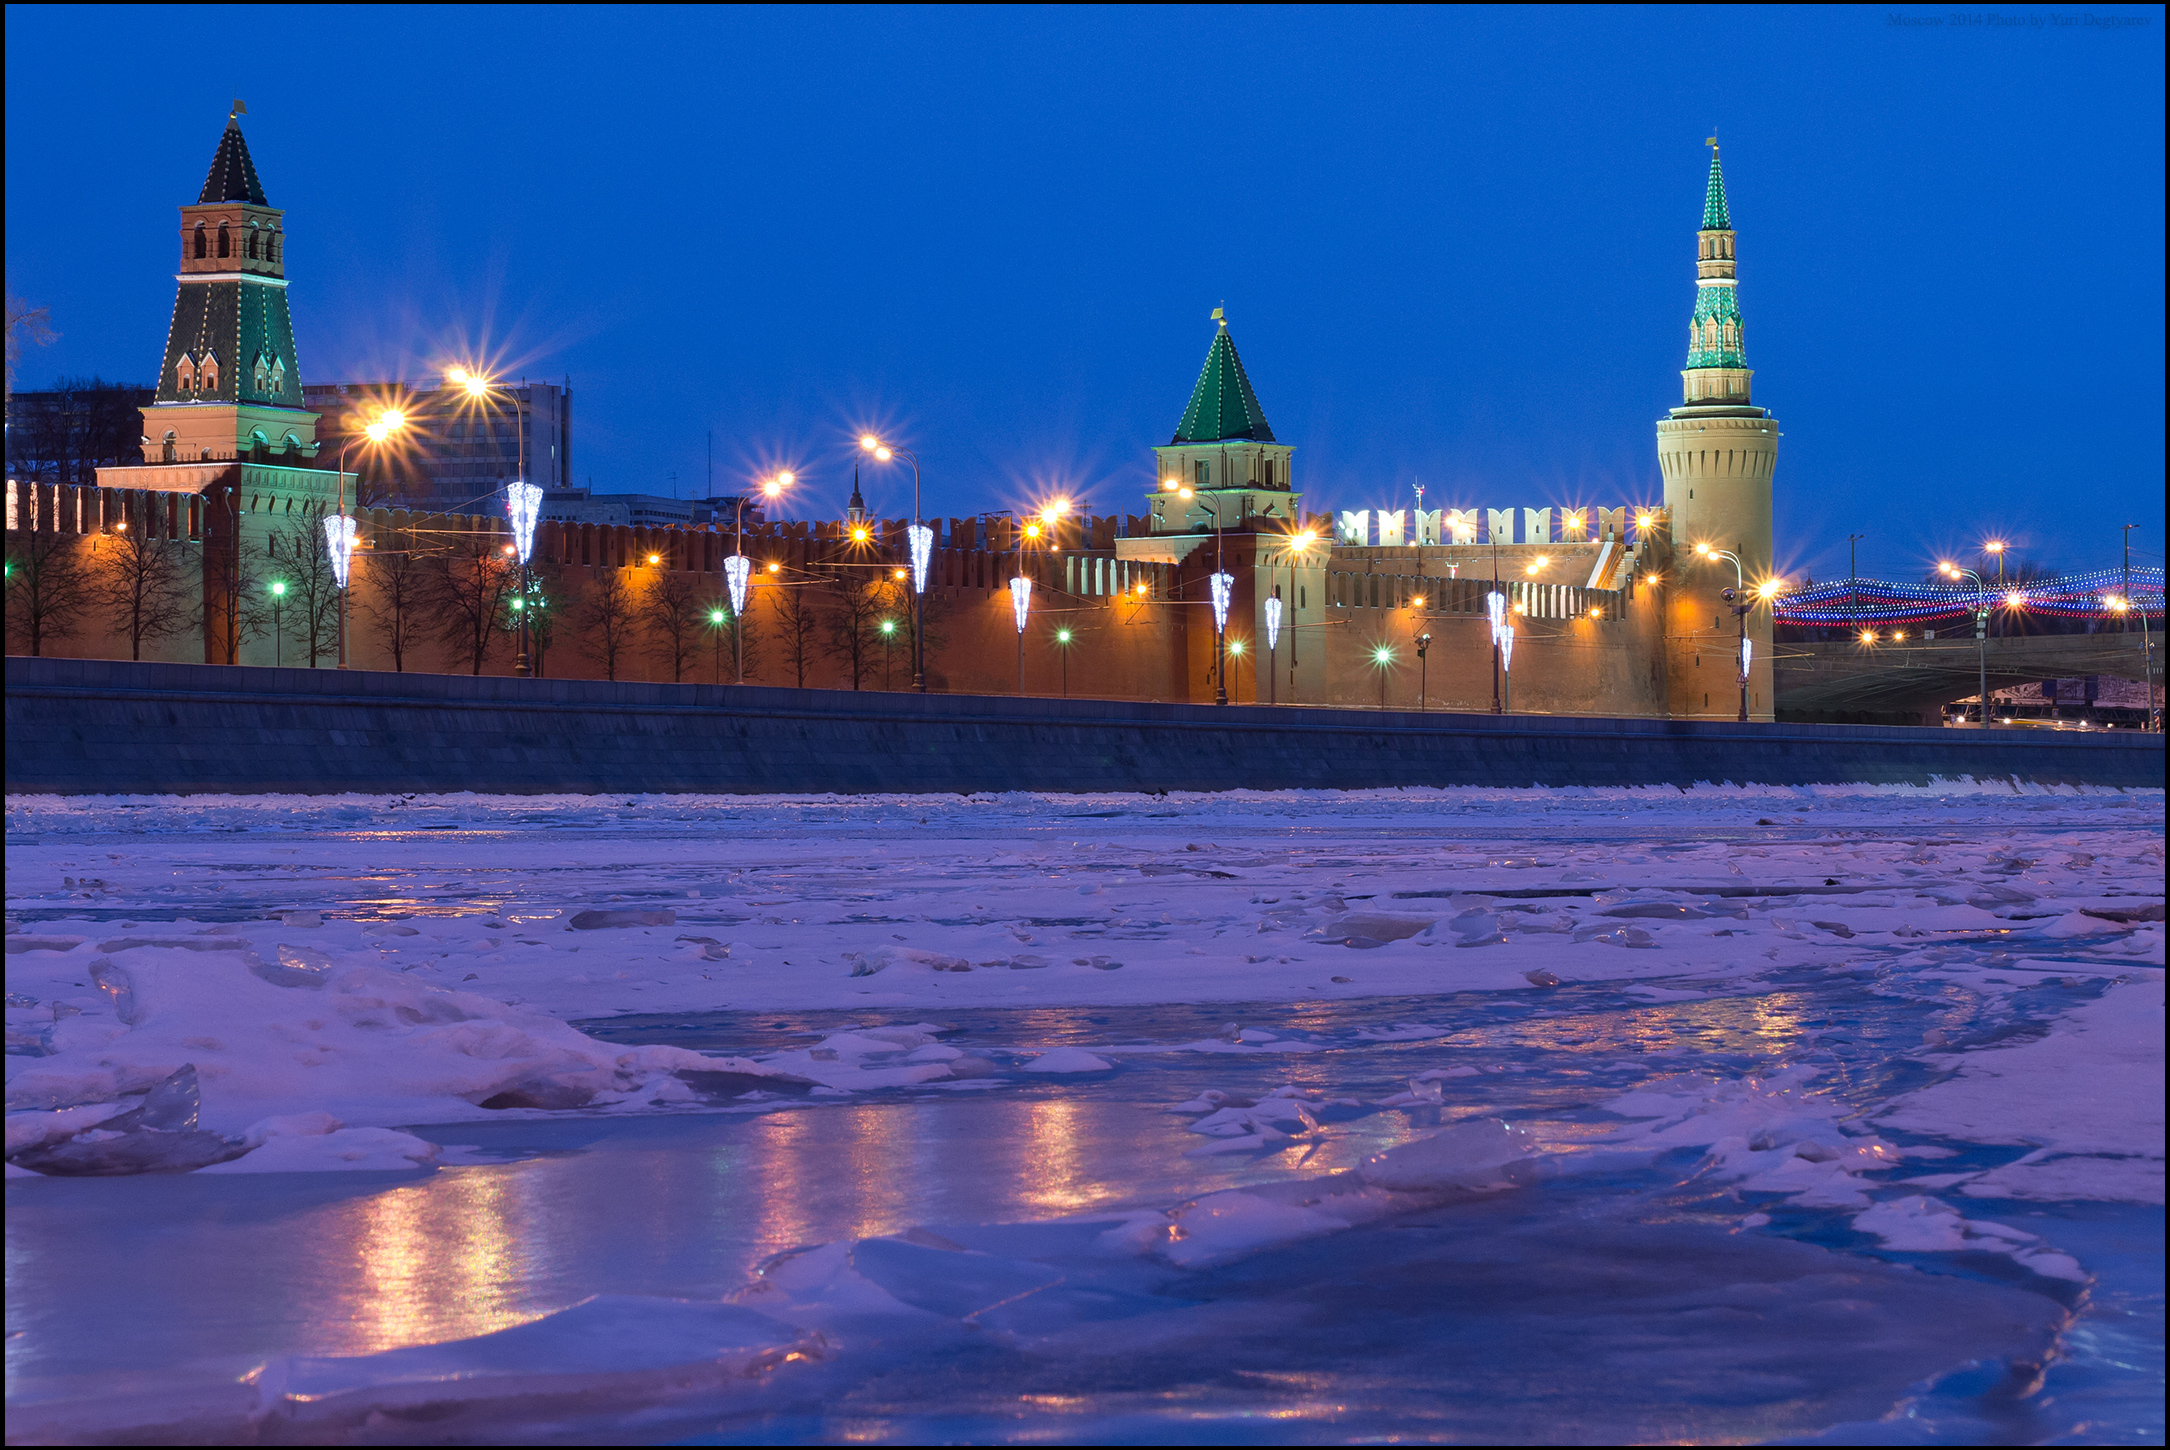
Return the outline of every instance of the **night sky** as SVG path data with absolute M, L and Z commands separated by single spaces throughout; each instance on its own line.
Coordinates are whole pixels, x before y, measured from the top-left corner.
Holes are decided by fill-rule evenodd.
M 1934 557 L 1997 534 L 2060 569 L 2113 565 L 2126 521 L 2146 562 L 2161 563 L 2164 513 L 2164 41 L 2159 8 L 1971 12 L 2007 23 L 1957 26 L 1950 10 L 1412 11 L 332 10 L 204 7 L 7 9 L 7 288 L 50 311 L 60 339 L 26 357 L 20 387 L 79 372 L 150 382 L 173 304 L 177 205 L 194 199 L 235 95 L 268 198 L 286 211 L 303 380 L 426 379 L 460 356 L 575 387 L 574 472 L 604 490 L 704 493 L 711 429 L 717 492 L 780 462 L 807 476 L 790 514 L 841 513 L 858 429 L 887 430 L 922 453 L 931 514 L 1014 506 L 1059 492 L 1137 513 L 1225 304 L 1248 371 L 1312 509 L 1427 505 L 1641 502 L 1661 494 L 1651 423 L 1679 399 L 1709 134 L 1723 143 L 1756 399 L 1781 419 L 1777 554 L 1795 573 L 1844 574 L 1846 533 L 1866 531 L 1862 572 L 1918 579 Z M 869 473 L 870 505 L 908 511 L 908 474 Z

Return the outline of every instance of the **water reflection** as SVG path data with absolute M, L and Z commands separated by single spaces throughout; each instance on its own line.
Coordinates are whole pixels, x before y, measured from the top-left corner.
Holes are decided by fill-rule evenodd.
M 345 1313 L 329 1316 L 328 1324 L 344 1323 L 349 1331 L 337 1348 L 345 1352 L 361 1352 L 486 1333 L 534 1316 L 516 1307 L 517 1291 L 532 1269 L 522 1239 L 537 1223 L 536 1207 L 522 1190 L 538 1164 L 520 1164 L 497 1170 L 452 1170 L 438 1182 L 395 1189 L 346 1205 L 326 1227 L 335 1242 L 345 1242 L 349 1256 Z

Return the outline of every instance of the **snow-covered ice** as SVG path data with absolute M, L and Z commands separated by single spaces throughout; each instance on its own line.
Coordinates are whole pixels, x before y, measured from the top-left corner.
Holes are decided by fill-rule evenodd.
M 1254 1412 L 1330 1434 L 1760 1438 L 1830 1434 L 1956 1439 L 2159 1435 L 2159 1368 L 2131 1350 L 2161 1319 L 2163 796 L 1966 783 L 1920 788 L 1298 792 L 1162 797 L 9 799 L 7 816 L 10 1421 L 35 1437 L 220 1436 L 282 1416 L 298 1437 L 373 1436 L 428 1403 L 486 1422 L 648 1438 L 988 1438 L 1223 1438 Z M 1650 1343 L 1657 1376 L 1539 1314 L 1578 1274 L 1608 1281 L 1590 1314 Z M 1360 1281 L 1405 1297 L 1406 1342 L 1359 1367 Z M 1500 1412 L 1492 1420 L 1418 1372 L 1451 1340 Z M 1760 1294 L 1786 1326 L 1704 1343 L 1681 1316 L 1742 1313 Z M 1803 1343 L 1835 1294 L 1876 1325 L 1844 1350 Z M 978 1359 L 949 1389 L 867 1390 L 969 1348 Z M 2051 1362 L 2044 1389 L 2024 1394 L 1962 1366 Z M 1576 1373 L 1592 1404 L 1559 1401 L 1558 1374 Z

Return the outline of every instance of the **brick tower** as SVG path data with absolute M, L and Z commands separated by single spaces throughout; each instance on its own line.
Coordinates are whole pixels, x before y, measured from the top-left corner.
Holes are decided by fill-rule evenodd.
M 172 463 L 243 458 L 259 463 L 298 462 L 314 457 L 316 414 L 304 408 L 286 289 L 286 240 L 281 211 L 268 205 L 240 127 L 238 101 L 218 144 L 197 203 L 182 206 L 177 296 L 154 404 L 144 411 L 145 463 Z
M 1748 592 L 1770 576 L 1773 566 L 1773 485 L 1779 426 L 1767 410 L 1752 405 L 1737 292 L 1735 241 L 1717 148 L 1714 140 L 1698 240 L 1697 291 L 1683 382 L 1683 403 L 1655 425 L 1665 496 L 1676 552 L 1669 587 L 1666 624 L 1669 713 L 1677 718 L 1734 718 L 1739 706 L 1736 619 L 1720 590 L 1735 587 L 1734 568 L 1725 559 L 1697 557 L 1698 544 L 1736 554 Z M 1751 651 L 1748 710 L 1751 720 L 1773 719 L 1770 609 L 1759 605 L 1746 618 Z

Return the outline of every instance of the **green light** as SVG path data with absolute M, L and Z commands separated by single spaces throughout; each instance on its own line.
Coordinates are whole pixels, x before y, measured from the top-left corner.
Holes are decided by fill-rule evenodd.
M 710 617 L 711 623 L 719 625 L 724 622 L 725 614 L 721 609 L 711 610 Z
M 1393 662 L 1393 653 L 1391 649 L 1386 647 L 1380 647 L 1374 651 L 1374 662 L 1383 665 Z
M 1072 634 L 1068 628 L 1058 630 L 1056 637 L 1059 644 L 1067 644 L 1071 642 Z
M 894 633 L 896 626 L 894 621 L 886 619 L 880 622 L 880 631 L 885 635 L 890 635 Z
M 511 606 L 515 611 L 523 610 L 525 606 L 524 601 L 515 598 Z
M 278 581 L 271 584 L 270 591 L 274 596 L 282 596 L 286 590 L 286 584 L 282 581 Z
M 1232 654 L 1240 656 L 1243 652 L 1244 646 L 1242 640 L 1233 640 L 1228 643 L 1228 651 Z

